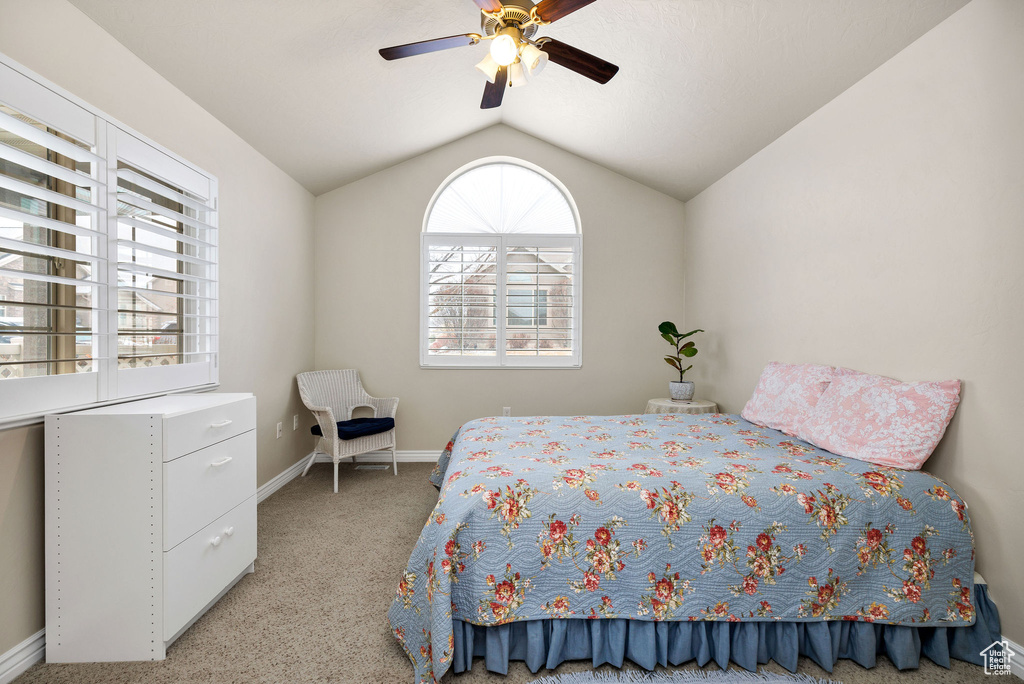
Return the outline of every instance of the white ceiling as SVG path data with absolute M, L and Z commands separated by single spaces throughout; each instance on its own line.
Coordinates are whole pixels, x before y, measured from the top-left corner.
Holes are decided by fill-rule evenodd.
M 966 4 L 967 0 L 601 0 L 541 30 L 538 35 L 549 35 L 620 65 L 621 71 L 604 87 L 553 64 L 528 86 L 507 91 L 500 110 L 479 110 L 484 78 L 473 68 L 488 47 L 479 45 L 387 62 L 378 56 L 377 48 L 479 30 L 479 12 L 470 0 L 70 0 L 97 23 L 313 193 L 320 194 L 500 121 L 685 201 L 692 197 Z

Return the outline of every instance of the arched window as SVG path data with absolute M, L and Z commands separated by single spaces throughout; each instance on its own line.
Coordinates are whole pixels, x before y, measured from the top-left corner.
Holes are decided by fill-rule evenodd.
M 436 191 L 425 214 L 421 246 L 421 366 L 428 367 L 580 367 L 580 347 L 581 237 L 578 213 L 568 190 L 554 177 L 532 164 L 509 157 L 493 157 L 475 161 L 452 174 Z

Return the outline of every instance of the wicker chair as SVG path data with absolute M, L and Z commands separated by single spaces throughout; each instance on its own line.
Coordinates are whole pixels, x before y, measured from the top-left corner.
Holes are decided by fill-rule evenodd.
M 362 385 L 357 370 L 327 370 L 299 373 L 297 379 L 300 396 L 304 404 L 315 416 L 322 435 L 302 474 L 306 475 L 320 452 L 331 456 L 334 466 L 334 493 L 338 492 L 338 465 L 341 458 L 350 457 L 355 463 L 355 456 L 375 451 L 391 450 L 394 473 L 397 476 L 396 433 L 394 428 L 379 433 L 348 439 L 339 439 L 338 422 L 352 420 L 353 409 L 360 407 L 372 408 L 375 418 L 387 417 L 395 418 L 399 398 L 375 398 L 367 394 Z

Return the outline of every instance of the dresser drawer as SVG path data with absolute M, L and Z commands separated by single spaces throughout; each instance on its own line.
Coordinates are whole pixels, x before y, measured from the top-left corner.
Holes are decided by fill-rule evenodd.
M 250 431 L 163 464 L 164 476 L 164 523 L 163 550 L 169 550 L 252 495 L 256 489 L 256 431 Z
M 253 496 L 171 550 L 164 553 L 164 610 L 163 639 L 170 639 L 215 597 L 256 558 L 257 547 L 256 522 L 256 497 Z
M 256 428 L 256 402 L 254 397 L 248 397 L 240 400 L 168 416 L 164 421 L 165 444 L 164 461 L 168 461 Z

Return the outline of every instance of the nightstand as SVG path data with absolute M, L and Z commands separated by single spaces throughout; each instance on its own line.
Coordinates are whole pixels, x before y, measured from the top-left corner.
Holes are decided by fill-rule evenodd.
M 718 407 L 716 403 L 708 400 L 686 400 L 678 401 L 667 398 L 659 398 L 649 400 L 644 414 L 659 414 L 670 413 L 693 414 L 714 413 L 718 413 Z

